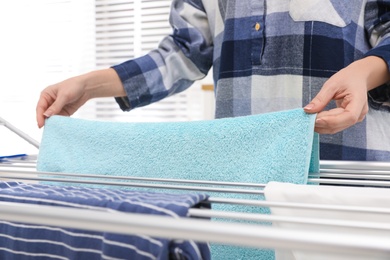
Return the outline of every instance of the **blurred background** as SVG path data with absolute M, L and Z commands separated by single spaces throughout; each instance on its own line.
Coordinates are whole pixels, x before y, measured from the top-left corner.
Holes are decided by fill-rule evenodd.
M 171 33 L 168 18 L 171 0 L 33 0 L 13 0 L 0 2 L 0 29 L 1 34 L 0 49 L 0 72 L 1 78 L 0 91 L 0 117 L 24 132 L 39 142 L 42 134 L 42 129 L 38 129 L 35 119 L 35 107 L 42 89 L 69 77 L 110 66 L 144 54 L 157 46 L 162 37 Z M 214 97 L 212 87 L 212 76 L 208 75 L 204 80 L 197 82 L 187 91 L 144 108 L 136 109 L 130 112 L 122 112 L 112 97 L 92 100 L 74 115 L 74 117 L 102 120 L 138 122 L 208 120 L 214 117 Z M 0 156 L 19 153 L 36 154 L 38 150 L 0 124 Z

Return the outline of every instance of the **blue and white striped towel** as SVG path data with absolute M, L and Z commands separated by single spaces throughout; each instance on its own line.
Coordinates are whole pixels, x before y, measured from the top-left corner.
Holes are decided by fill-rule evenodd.
M 174 241 L 167 239 L 154 238 L 146 236 L 135 236 L 100 232 L 95 232 L 28 224 L 14 223 L 0 220 L 0 259 L 164 259 L 210 259 L 210 254 L 208 245 L 204 243 L 196 243 L 192 241 Z M 208 197 L 204 194 L 174 194 L 123 190 L 119 189 L 111 189 L 64 186 L 57 186 L 11 182 L 0 182 L 0 201 L 71 207 L 89 209 L 106 209 L 124 212 L 135 212 L 147 214 L 166 215 L 174 218 L 187 216 L 189 208 L 197 206 Z

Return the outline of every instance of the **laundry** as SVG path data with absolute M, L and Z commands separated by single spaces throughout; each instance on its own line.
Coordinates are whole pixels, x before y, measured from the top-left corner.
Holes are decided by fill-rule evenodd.
M 307 184 L 308 172 L 319 172 L 318 138 L 314 131 L 315 115 L 306 114 L 301 108 L 283 111 L 249 116 L 202 121 L 159 123 L 133 123 L 96 121 L 58 116 L 53 116 L 46 120 L 38 157 L 37 170 L 45 172 L 83 173 L 154 178 L 189 179 L 216 181 L 263 183 L 274 181 Z M 237 248 L 229 246 L 212 245 L 211 249 L 216 260 L 237 255 L 246 258 L 268 259 L 273 257 L 273 252 L 268 250 L 256 250 Z M 232 205 L 213 205 L 213 209 L 243 211 L 242 206 Z M 264 209 L 255 208 L 251 210 L 256 213 L 269 213 Z M 262 195 L 245 196 L 257 200 L 264 199 Z M 229 198 L 238 198 L 238 195 L 228 194 Z
M 179 241 L 163 238 L 155 238 L 139 235 L 134 236 L 103 232 L 97 232 L 57 227 L 0 221 L 0 242 L 1 246 L 0 259 L 19 259 L 26 256 L 33 257 L 45 256 L 55 259 L 171 259 L 210 259 L 210 253 L 208 243 L 196 243 L 192 241 Z M 83 187 L 44 185 L 13 182 L 0 182 L 0 201 L 68 207 L 101 211 L 159 215 L 173 218 L 186 217 L 190 207 L 198 207 L 201 202 L 207 199 L 207 194 L 175 194 L 132 191 L 120 189 L 102 189 Z
M 269 182 L 264 190 L 266 200 L 270 202 L 289 203 L 300 203 L 308 206 L 299 208 L 295 207 L 284 208 L 282 207 L 271 207 L 271 214 L 277 216 L 292 216 L 309 220 L 319 219 L 323 223 L 333 223 L 330 221 L 335 221 L 333 225 L 308 225 L 304 223 L 274 222 L 274 226 L 292 230 L 297 232 L 304 231 L 316 232 L 319 233 L 324 232 L 329 234 L 348 233 L 351 237 L 361 235 L 366 236 L 368 241 L 370 236 L 377 237 L 382 237 L 383 242 L 389 239 L 390 235 L 390 221 L 389 217 L 390 203 L 390 189 L 386 188 L 359 188 L 353 187 L 300 185 L 288 183 L 274 182 Z M 277 250 L 275 254 L 277 260 L 302 260 L 306 259 L 317 260 L 324 260 L 328 259 L 337 260 L 352 260 L 360 259 L 381 260 L 388 259 L 390 255 L 368 256 L 360 253 L 352 253 L 348 254 L 333 252 L 308 252 L 305 250 Z M 315 208 L 317 206 L 326 206 L 333 205 L 337 210 Z M 367 222 L 373 222 L 377 224 L 376 230 L 371 224 L 370 228 L 363 228 Z M 375 212 L 376 209 L 389 209 L 387 214 Z M 348 224 L 356 224 L 352 227 L 348 227 Z M 348 208 L 355 207 L 355 210 L 348 210 Z

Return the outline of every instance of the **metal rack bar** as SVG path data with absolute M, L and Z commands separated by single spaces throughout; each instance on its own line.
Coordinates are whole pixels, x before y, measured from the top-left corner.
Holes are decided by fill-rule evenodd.
M 320 169 L 322 170 L 326 169 L 326 170 L 330 169 L 347 170 L 363 170 L 367 172 L 384 170 L 382 171 L 390 171 L 390 162 L 368 161 L 345 161 L 325 160 L 321 160 L 320 163 Z
M 390 182 L 386 181 L 382 181 L 362 180 L 358 180 L 338 179 L 325 179 L 319 178 L 321 179 L 313 178 L 308 178 L 308 183 L 326 184 L 343 185 L 363 186 L 383 187 L 390 187 Z
M 211 242 L 259 248 L 295 249 L 323 252 L 347 253 L 360 255 L 385 257 L 390 255 L 390 237 L 380 237 L 367 234 L 333 234 L 329 232 L 312 232 L 302 229 L 297 236 L 296 230 L 281 229 L 281 228 L 248 224 L 217 222 L 199 219 L 171 218 L 160 216 L 137 214 L 104 212 L 88 210 L 82 209 L 56 207 L 39 205 L 28 205 L 17 203 L 0 202 L 0 211 L 2 220 L 55 226 L 124 234 L 138 234 L 176 239 L 189 239 L 197 241 Z
M 384 223 L 376 223 L 368 221 L 341 220 L 335 219 L 328 219 L 303 217 L 287 216 L 278 216 L 255 213 L 231 212 L 211 210 L 199 209 L 189 209 L 189 213 L 191 217 L 216 218 L 225 218 L 235 220 L 240 220 L 261 222 L 278 223 L 287 223 L 300 224 L 310 226 L 312 225 L 319 226 L 335 227 L 350 228 L 354 230 L 358 229 L 377 230 L 383 231 L 390 232 L 390 224 Z
M 36 176 L 50 176 L 73 177 L 71 178 L 80 177 L 87 178 L 110 179 L 117 180 L 136 181 L 165 182 L 169 183 L 192 184 L 209 185 L 232 186 L 241 186 L 251 188 L 264 188 L 266 184 L 246 183 L 241 183 L 237 182 L 237 183 L 217 181 L 197 180 L 170 179 L 166 178 L 148 178 L 144 177 L 122 176 L 105 175 L 97 174 L 86 174 L 72 173 L 50 172 L 24 171 L 12 170 L 2 170 L 0 165 L 0 173 L 5 173 L 5 174 L 9 173 L 16 174 L 28 174 Z
M 180 190 L 195 191 L 212 192 L 235 193 L 248 194 L 257 195 L 261 195 L 265 193 L 261 190 L 256 190 L 234 189 L 223 188 L 205 187 L 201 187 L 173 185 L 158 184 L 154 184 L 148 183 L 149 184 L 141 183 L 130 183 L 107 181 L 88 180 L 72 179 L 68 178 L 64 179 L 58 178 L 51 178 L 28 176 L 18 176 L 2 174 L 0 177 L 3 178 L 7 178 L 17 180 L 40 181 L 52 182 L 73 183 L 81 184 L 104 185 L 116 186 L 131 187 L 147 188 L 166 189 Z
M 3 125 L 10 130 L 32 145 L 39 149 L 39 142 L 34 139 L 10 123 L 8 122 L 4 119 L 0 117 L 0 125 Z

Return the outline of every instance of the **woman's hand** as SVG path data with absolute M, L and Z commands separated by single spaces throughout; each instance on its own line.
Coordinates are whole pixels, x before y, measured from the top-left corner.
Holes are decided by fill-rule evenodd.
M 62 115 L 69 116 L 76 112 L 85 102 L 89 99 L 85 92 L 85 85 L 81 77 L 74 77 L 61 82 L 50 86 L 46 88 L 41 92 L 39 100 L 37 104 L 36 111 L 36 117 L 39 129 L 43 126 L 45 118 L 49 117 L 53 115 Z
M 44 124 L 45 119 L 53 115 L 60 115 L 69 116 L 73 114 L 90 99 L 98 97 L 105 97 L 124 96 L 126 95 L 119 77 L 113 69 L 107 69 L 90 72 L 89 73 L 71 78 L 45 88 L 41 93 L 36 109 L 36 120 L 40 129 Z
M 363 120 L 368 111 L 368 106 L 367 91 L 386 83 L 390 80 L 390 74 L 386 63 L 379 57 L 370 56 L 354 62 L 345 68 L 339 71 L 326 81 L 319 93 L 313 99 L 304 109 L 308 113 L 318 113 L 315 125 L 315 131 L 321 134 L 333 134 L 342 131 L 351 126 Z M 328 111 L 322 111 L 331 100 L 335 100 L 337 107 Z

